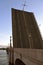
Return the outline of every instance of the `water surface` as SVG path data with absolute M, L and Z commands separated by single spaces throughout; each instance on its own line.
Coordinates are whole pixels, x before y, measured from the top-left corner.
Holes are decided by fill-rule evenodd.
M 6 50 L 0 50 L 0 65 L 8 65 L 8 56 L 6 52 Z

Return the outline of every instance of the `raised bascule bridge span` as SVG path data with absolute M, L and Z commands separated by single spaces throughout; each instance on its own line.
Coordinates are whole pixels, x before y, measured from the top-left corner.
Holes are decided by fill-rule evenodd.
M 12 12 L 11 13 L 12 13 L 12 36 L 13 36 L 13 51 L 12 51 L 12 60 L 11 60 L 12 64 L 14 63 L 15 65 L 19 65 L 20 64 L 20 65 L 43 65 L 43 44 L 42 44 L 42 39 L 40 32 L 37 22 L 34 15 L 33 12 L 26 12 L 26 11 L 17 10 L 12 8 Z M 19 63 L 19 60 L 21 60 L 20 62 L 22 61 L 24 64 L 21 64 Z M 19 59 L 18 61 L 15 60 Z M 11 57 L 11 55 L 10 56 Z M 19 63 L 19 64 L 18 64 Z

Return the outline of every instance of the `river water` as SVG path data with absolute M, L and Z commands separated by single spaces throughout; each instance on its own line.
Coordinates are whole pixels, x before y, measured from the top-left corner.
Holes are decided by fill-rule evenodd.
M 6 52 L 6 50 L 0 50 L 0 65 L 8 65 L 8 56 Z

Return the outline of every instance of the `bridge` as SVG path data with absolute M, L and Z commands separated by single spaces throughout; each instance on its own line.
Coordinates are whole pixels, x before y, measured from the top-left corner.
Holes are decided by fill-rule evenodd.
M 12 31 L 13 35 L 12 33 L 13 37 L 13 51 L 11 48 L 10 51 L 9 58 L 10 56 L 9 60 L 10 58 L 9 62 L 12 62 L 10 63 L 14 65 L 15 63 L 20 61 L 20 60 L 24 62 L 24 64 L 29 65 L 43 65 L 43 61 L 41 60 L 43 60 L 42 56 L 43 58 L 42 54 L 43 56 L 43 52 L 42 47 L 43 49 L 42 44 L 42 38 L 38 27 L 37 22 L 33 13 L 34 12 L 29 12 L 18 10 L 12 8 Z M 16 65 L 18 65 L 17 63 Z M 19 60 L 18 61 L 18 59 L 19 59 Z M 20 65 L 21 65 L 21 64 L 20 63 Z

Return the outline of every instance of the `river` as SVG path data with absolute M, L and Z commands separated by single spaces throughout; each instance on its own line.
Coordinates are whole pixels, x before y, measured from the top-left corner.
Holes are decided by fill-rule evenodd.
M 8 56 L 6 52 L 6 50 L 0 50 L 0 65 L 8 65 Z

